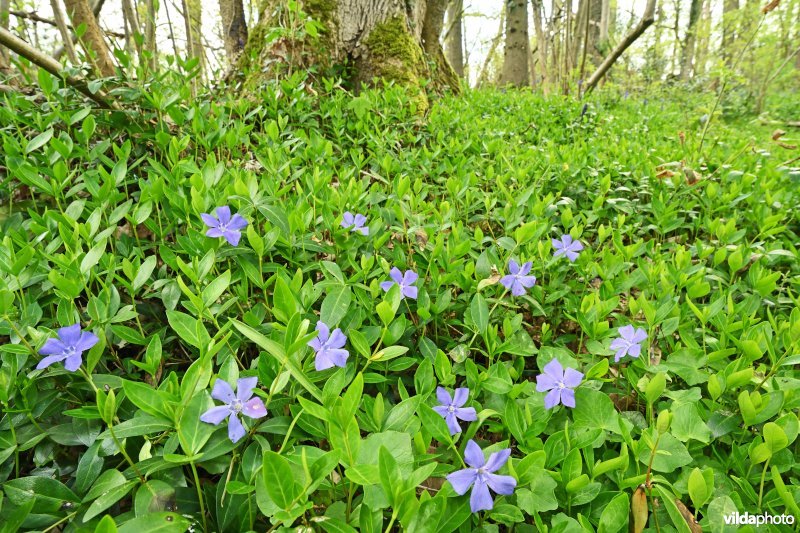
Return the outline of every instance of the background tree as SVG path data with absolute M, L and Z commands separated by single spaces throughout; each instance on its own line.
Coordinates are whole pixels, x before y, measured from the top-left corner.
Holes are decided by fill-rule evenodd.
M 222 28 L 222 32 L 227 58 L 232 64 L 236 60 L 244 48 L 248 38 L 248 32 L 244 8 L 242 0 L 219 0 L 220 17 Z
M 682 80 L 687 80 L 691 74 L 694 58 L 695 46 L 697 39 L 697 24 L 701 14 L 702 6 L 702 0 L 692 0 L 689 13 L 689 23 L 687 28 L 683 46 L 682 53 L 680 76 Z
M 530 44 L 528 34 L 528 27 L 527 0 L 507 0 L 506 9 L 507 9 L 505 35 L 505 46 L 503 66 L 499 82 L 502 86 L 508 84 L 520 87 L 526 86 L 530 83 L 528 66 L 530 50 Z
M 464 5 L 463 0 L 451 0 L 448 6 L 447 13 L 448 29 L 445 36 L 445 50 L 448 62 L 458 77 L 463 78 L 465 74 L 464 66 L 463 21 L 463 17 Z
M 99 74 L 104 77 L 109 77 L 115 75 L 115 67 L 97 20 L 87 0 L 65 0 L 66 10 L 74 28 L 85 25 L 85 31 L 80 40 L 82 46 Z

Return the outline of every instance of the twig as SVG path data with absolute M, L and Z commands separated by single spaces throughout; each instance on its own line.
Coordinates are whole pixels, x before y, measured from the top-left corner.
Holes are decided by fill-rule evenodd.
M 94 93 L 89 89 L 86 80 L 68 74 L 62 71 L 61 64 L 53 58 L 34 48 L 24 41 L 5 29 L 0 27 L 0 44 L 7 47 L 19 55 L 25 58 L 53 75 L 61 78 L 70 86 L 81 92 L 104 108 L 121 109 L 117 103 L 113 101 L 109 101 L 108 97 L 104 91 L 98 90 Z

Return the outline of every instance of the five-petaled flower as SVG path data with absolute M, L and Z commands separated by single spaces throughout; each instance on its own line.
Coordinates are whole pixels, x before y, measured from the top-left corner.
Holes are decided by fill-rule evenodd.
M 233 246 L 237 246 L 241 237 L 241 230 L 247 226 L 248 222 L 238 213 L 231 216 L 231 211 L 229 206 L 222 206 L 215 209 L 216 217 L 206 213 L 202 213 L 201 217 L 205 224 L 210 228 L 205 234 L 210 237 L 223 237 Z
M 253 389 L 257 386 L 258 377 L 250 377 L 237 380 L 235 393 L 229 384 L 223 380 L 218 378 L 215 382 L 211 395 L 214 399 L 224 402 L 224 405 L 213 407 L 201 415 L 200 420 L 207 423 L 218 425 L 229 416 L 228 427 L 228 434 L 231 441 L 235 443 L 245 436 L 246 431 L 239 417 L 240 413 L 255 419 L 262 418 L 267 414 L 267 410 L 261 398 L 253 396 Z
M 465 494 L 473 486 L 470 501 L 470 508 L 473 513 L 493 509 L 493 500 L 489 489 L 500 495 L 512 495 L 518 481 L 510 476 L 493 474 L 506 463 L 511 453 L 510 448 L 498 452 L 492 453 L 487 461 L 485 461 L 483 451 L 472 439 L 467 444 L 465 451 L 465 461 L 469 468 L 456 471 L 448 475 L 447 479 L 451 484 L 455 492 L 459 495 Z
M 619 362 L 626 354 L 634 358 L 638 358 L 641 352 L 641 342 L 648 338 L 645 330 L 641 328 L 636 329 L 631 325 L 627 325 L 617 329 L 620 337 L 613 340 L 609 347 L 616 351 L 615 358 L 615 362 Z
M 441 405 L 437 406 L 433 408 L 437 413 L 444 417 L 451 434 L 454 435 L 462 431 L 457 419 L 465 421 L 473 421 L 477 420 L 477 415 L 476 410 L 472 407 L 463 407 L 468 398 L 469 392 L 469 388 L 457 388 L 454 393 L 453 397 L 442 387 L 437 387 L 436 394 Z
M 501 278 L 500 282 L 505 288 L 510 290 L 514 296 L 520 296 L 526 293 L 526 288 L 532 287 L 536 281 L 536 277 L 531 275 L 527 275 L 530 271 L 532 267 L 532 262 L 527 262 L 520 266 L 515 260 L 511 259 L 508 266 L 510 274 Z
M 390 276 L 393 281 L 385 281 L 380 283 L 380 287 L 387 293 L 395 283 L 400 287 L 402 298 L 407 297 L 413 299 L 417 299 L 418 291 L 418 287 L 411 285 L 416 282 L 419 275 L 411 270 L 407 270 L 403 273 L 398 268 L 394 267 L 390 271 Z
M 575 408 L 575 401 L 574 388 L 580 384 L 584 376 L 584 374 L 572 368 L 568 368 L 564 369 L 557 359 L 553 359 L 543 368 L 543 373 L 537 376 L 537 382 L 536 391 L 543 392 L 549 391 L 544 400 L 544 404 L 547 409 L 550 409 L 561 403 L 565 406 Z
M 580 241 L 573 240 L 570 234 L 565 234 L 559 239 L 552 239 L 551 241 L 555 250 L 554 257 L 566 256 L 573 263 L 578 257 L 580 251 L 584 248 Z
M 366 218 L 364 214 L 357 214 L 353 215 L 350 211 L 344 213 L 342 222 L 341 223 L 341 227 L 346 228 L 352 228 L 350 232 L 359 232 L 363 235 L 369 235 L 369 228 L 365 226 Z
M 316 327 L 318 333 L 317 337 L 308 342 L 308 345 L 316 351 L 315 366 L 316 370 L 321 371 L 335 366 L 342 367 L 346 367 L 346 361 L 349 356 L 348 351 L 344 348 L 347 338 L 338 327 L 331 333 L 329 326 L 322 321 L 318 321 Z
M 36 369 L 43 369 L 57 362 L 64 361 L 64 368 L 72 373 L 78 369 L 82 361 L 82 353 L 92 348 L 99 340 L 95 333 L 81 331 L 80 322 L 70 326 L 59 328 L 57 332 L 58 338 L 49 338 L 38 352 L 46 357 L 37 364 Z

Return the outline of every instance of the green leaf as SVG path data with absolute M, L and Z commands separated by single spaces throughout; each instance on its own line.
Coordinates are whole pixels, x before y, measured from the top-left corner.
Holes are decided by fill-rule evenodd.
M 349 286 L 336 286 L 331 289 L 323 301 L 320 310 L 320 320 L 332 329 L 338 326 L 339 323 L 346 314 L 350 306 L 352 298 L 352 293 Z
M 623 530 L 628 525 L 628 514 L 629 506 L 628 495 L 625 493 L 620 493 L 611 500 L 604 508 L 600 516 L 597 533 L 615 533 Z
M 577 428 L 588 428 L 592 429 L 599 428 L 619 434 L 621 433 L 619 425 L 619 416 L 611 400 L 608 395 L 601 392 L 583 387 L 578 387 L 575 392 L 576 402 L 576 406 L 573 411 L 574 423 Z
M 381 487 L 391 503 L 396 507 L 397 505 L 395 496 L 401 491 L 403 486 L 401 474 L 396 461 L 389 450 L 382 445 L 379 450 L 379 474 Z
M 476 326 L 477 331 L 481 334 L 485 336 L 489 321 L 489 310 L 485 299 L 478 292 L 473 298 L 470 307 L 470 311 L 471 317 Z
M 426 404 L 422 403 L 417 407 L 417 413 L 425 429 L 434 438 L 441 443 L 448 444 L 453 442 L 445 419 L 430 407 Z
M 83 275 L 87 273 L 98 264 L 105 250 L 107 242 L 104 239 L 89 250 L 81 261 L 80 267 L 80 271 Z
M 105 515 L 100 521 L 95 528 L 94 533 L 117 533 L 117 527 L 113 519 L 110 515 Z
M 49 142 L 53 135 L 54 131 L 52 128 L 49 128 L 32 139 L 28 142 L 25 149 L 25 153 L 28 154 L 40 148 Z
M 138 480 L 127 481 L 124 475 L 116 469 L 104 471 L 95 484 L 89 492 L 84 498 L 83 503 L 92 502 L 84 516 L 82 521 L 86 522 L 97 516 L 128 494 L 138 482 Z
M 179 514 L 171 512 L 162 512 L 160 513 L 153 513 L 127 521 L 118 528 L 118 533 L 185 533 L 191 525 L 191 521 L 183 516 Z
M 178 435 L 181 447 L 186 454 L 190 456 L 194 456 L 200 453 L 203 447 L 217 427 L 211 424 L 200 421 L 201 415 L 213 406 L 213 402 L 206 391 L 201 391 L 192 398 L 184 410 L 181 416 L 178 427 Z
M 147 384 L 125 380 L 123 380 L 123 389 L 127 398 L 136 406 L 144 412 L 166 421 L 172 421 L 174 414 L 174 403 L 167 400 L 163 392 L 154 389 Z
M 294 476 L 287 460 L 275 452 L 267 451 L 263 457 L 263 475 L 266 486 L 267 493 L 279 508 L 288 511 L 293 505 L 294 501 L 300 494 L 300 488 L 296 482 Z
M 370 361 L 387 361 L 393 359 L 402 355 L 408 352 L 409 348 L 404 346 L 389 346 L 378 351 L 374 356 L 370 357 Z
M 64 502 L 78 503 L 80 499 L 72 491 L 59 481 L 48 477 L 40 476 L 29 476 L 6 481 L 3 485 L 3 490 L 7 498 L 12 504 L 20 506 L 27 505 L 30 500 L 35 500 L 34 512 L 39 514 L 54 513 L 59 510 Z
M 277 361 L 279 365 L 284 366 L 291 372 L 293 378 L 309 392 L 318 402 L 322 403 L 322 391 L 308 379 L 304 373 L 292 359 L 288 358 L 282 346 L 249 326 L 237 320 L 232 320 L 232 322 L 237 329 L 248 338 L 264 350 Z
M 202 291 L 202 296 L 203 302 L 206 307 L 209 307 L 216 302 L 229 286 L 231 279 L 231 274 L 230 270 L 228 270 L 208 284 Z
M 167 318 L 169 323 L 172 328 L 180 337 L 183 340 L 193 347 L 200 349 L 207 345 L 210 340 L 208 333 L 202 322 L 184 313 L 177 311 L 167 311 Z
M 275 285 L 273 296 L 273 311 L 280 322 L 287 324 L 293 315 L 298 312 L 299 305 L 290 287 L 282 277 L 278 276 Z

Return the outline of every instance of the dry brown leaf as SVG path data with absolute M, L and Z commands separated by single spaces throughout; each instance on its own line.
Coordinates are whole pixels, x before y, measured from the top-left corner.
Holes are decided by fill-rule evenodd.
M 794 150 L 799 146 L 778 141 L 776 144 L 781 147 L 788 150 Z
M 776 141 L 786 134 L 786 132 L 782 130 L 778 129 L 776 129 L 772 134 L 772 140 Z
M 772 11 L 778 7 L 780 3 L 780 0 L 771 0 L 768 4 L 764 6 L 761 10 L 763 14 L 766 14 Z
M 702 533 L 702 528 L 696 520 L 694 516 L 689 510 L 679 499 L 675 499 L 675 503 L 680 513 L 693 533 Z
M 629 528 L 629 533 L 641 533 L 646 526 L 649 514 L 647 499 L 646 488 L 646 484 L 640 484 L 633 493 L 631 501 Z
M 664 169 L 659 172 L 656 176 L 656 178 L 662 179 L 671 177 L 675 176 L 675 173 L 670 170 L 666 169 Z

